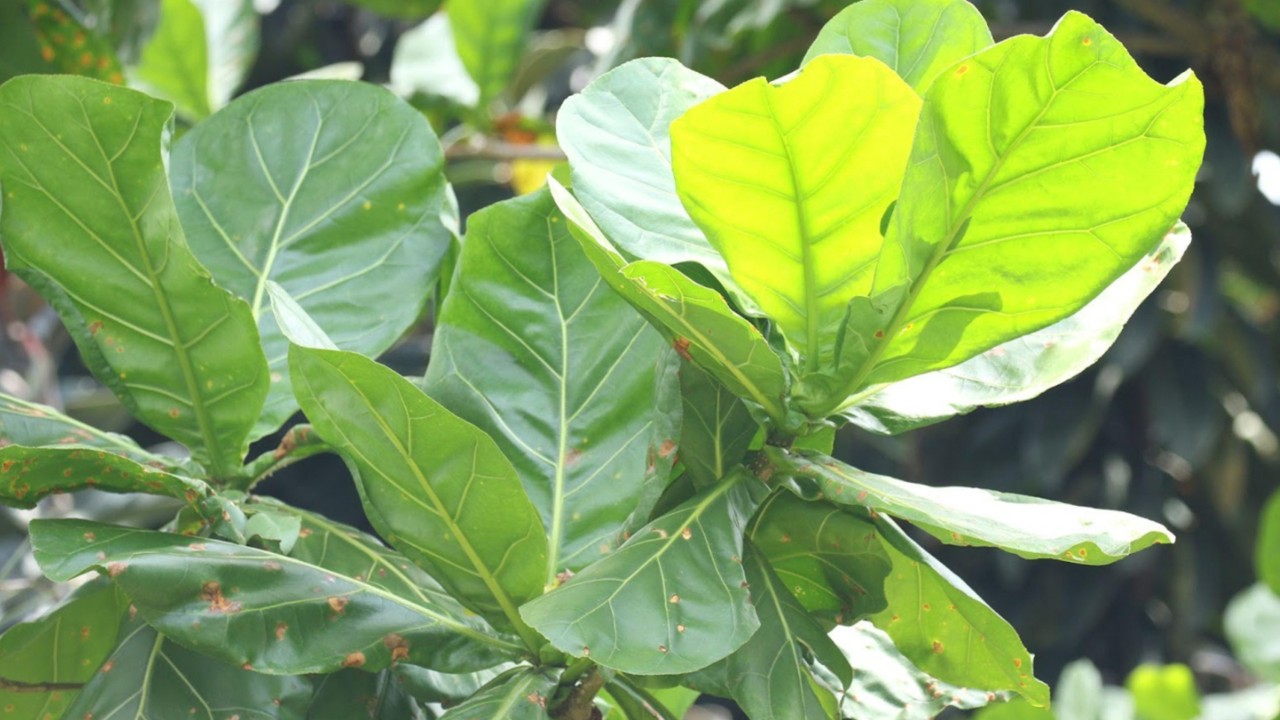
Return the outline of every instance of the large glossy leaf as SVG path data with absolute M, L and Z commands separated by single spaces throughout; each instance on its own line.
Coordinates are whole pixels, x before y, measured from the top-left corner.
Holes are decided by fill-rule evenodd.
M 1204 150 L 1202 88 L 1195 76 L 1185 75 L 1164 87 L 1145 75 L 1116 39 L 1086 16 L 1069 12 L 1046 38 L 1018 35 L 972 57 L 937 78 L 928 90 L 907 173 L 878 264 L 872 295 L 888 299 L 886 313 L 851 324 L 847 332 L 863 339 L 862 343 L 846 343 L 836 371 L 844 391 L 834 395 L 831 407 L 859 389 L 954 365 L 1004 342 L 1035 331 L 1074 314 L 1157 246 L 1185 206 Z
M 893 434 L 920 427 L 980 407 L 1005 405 L 1029 399 L 1071 378 L 1096 362 L 1117 338 L 1131 315 L 1180 259 L 1191 239 L 1188 228 L 1180 222 L 1151 253 L 1075 314 L 1045 328 L 1000 345 L 955 366 L 911 377 L 876 390 L 844 411 L 843 415 L 867 430 Z
M 130 458 L 141 463 L 166 463 L 172 460 L 146 452 L 135 441 L 123 435 L 103 431 L 81 422 L 50 407 L 0 393 L 0 449 L 9 445 L 24 445 L 30 447 L 66 445 L 90 446 Z
M 1259 581 L 1266 585 L 1276 594 L 1280 596 L 1280 492 L 1275 492 L 1266 504 L 1260 518 L 1255 554 L 1255 566 Z
M 884 581 L 890 570 L 890 560 L 872 524 L 866 519 L 827 504 L 802 500 L 789 492 L 777 492 L 762 505 L 748 531 L 748 537 L 764 555 L 782 583 L 807 611 L 826 623 L 848 624 L 885 608 Z
M 783 398 L 787 388 L 787 378 L 781 362 L 759 330 L 733 311 L 719 294 L 694 282 L 670 266 L 652 261 L 626 262 L 574 197 L 552 178 L 548 182 L 553 197 L 570 225 L 570 229 L 607 284 L 634 306 L 670 340 L 683 357 L 699 365 L 736 394 L 760 406 L 766 414 L 778 420 L 785 417 Z
M 876 58 L 885 63 L 921 94 L 939 73 L 962 59 L 992 45 L 992 34 L 980 12 L 966 0 L 861 0 L 842 10 L 823 27 L 804 58 L 805 65 L 821 54 L 842 53 Z
M 415 700 L 404 689 L 398 679 L 390 669 L 377 673 L 370 673 L 354 669 L 348 669 L 322 676 L 316 680 L 316 687 L 305 720 L 352 720 L 356 718 L 363 720 L 422 720 L 425 716 Z
M 661 336 L 624 300 L 608 288 L 576 242 L 546 189 L 484 209 L 470 217 L 459 270 L 438 320 L 424 388 L 444 406 L 489 434 L 513 463 L 548 532 L 546 582 L 565 571 L 576 572 L 606 553 L 632 513 L 646 515 L 667 480 L 678 439 L 679 414 L 674 387 L 664 392 L 659 383 L 674 385 L 677 379 L 657 366 L 673 355 Z
M 695 366 L 686 365 L 680 371 L 680 382 L 683 405 L 683 417 L 679 446 L 680 458 L 696 486 L 709 487 L 722 478 L 744 458 L 759 427 L 744 402 L 712 377 Z
M 442 716 L 442 720 L 488 720 L 496 718 L 515 720 L 545 720 L 548 716 L 548 705 L 557 682 L 552 673 L 527 666 L 510 670 L 496 678 L 465 702 L 451 709 Z
M 877 60 L 830 54 L 814 60 L 786 83 L 775 87 L 761 77 L 713 97 L 690 110 L 670 126 L 677 192 L 694 220 L 725 259 L 735 280 L 779 326 L 813 371 L 831 355 L 850 299 L 868 292 L 881 244 L 881 220 L 899 191 L 921 99 L 887 67 Z
M 1032 675 L 1032 660 L 1013 627 L 990 608 L 960 579 L 913 541 L 890 520 L 881 516 L 874 520 L 893 565 L 884 587 L 888 607 L 870 619 L 888 634 L 899 651 L 925 673 L 956 686 L 992 691 L 1010 690 L 1021 695 L 1036 706 L 1046 706 L 1049 699 L 1049 687 Z
M 37 560 L 48 577 L 64 582 L 94 568 L 111 576 L 151 625 L 174 641 L 226 662 L 280 674 L 331 672 L 347 666 L 375 671 L 401 660 L 445 670 L 466 671 L 489 667 L 519 650 L 475 621 L 462 617 L 452 604 L 428 602 L 424 593 L 401 595 L 364 578 L 295 558 L 228 543 L 87 522 L 89 521 L 33 521 L 30 532 Z M 379 567 L 376 561 L 369 560 L 366 571 Z
M 89 680 L 114 648 L 126 600 L 109 582 L 98 582 L 81 589 L 68 603 L 37 620 L 12 626 L 0 638 L 0 717 L 41 719 L 46 717 L 61 718 L 75 697 L 79 686 Z
M 906 520 L 949 545 L 997 547 L 1028 559 L 1056 559 L 1081 564 L 1106 565 L 1155 544 L 1173 542 L 1173 535 L 1160 524 L 1120 511 L 1086 508 L 1048 500 L 975 488 L 926 486 L 861 471 L 822 454 L 802 451 L 791 453 L 767 447 L 768 457 L 786 472 L 815 482 L 825 498 L 833 503 L 873 510 Z
M 50 494 L 89 489 L 120 493 L 147 493 L 167 496 L 193 502 L 209 493 L 210 489 L 204 482 L 174 474 L 153 466 L 141 464 L 127 457 L 89 447 L 27 447 L 19 445 L 0 447 L 0 504 L 22 507 L 33 507 L 42 498 Z
M 312 685 L 304 678 L 254 673 L 185 649 L 160 635 L 138 617 L 122 626 L 120 642 L 87 684 L 65 716 L 69 718 L 100 718 L 104 720 L 159 720 L 171 718 L 192 718 L 196 720 L 223 720 L 234 716 L 247 720 L 303 720 Z
M 853 681 L 853 672 L 841 651 L 827 636 L 826 632 L 786 588 L 760 553 L 747 542 L 745 557 L 746 575 L 751 588 L 752 602 L 760 621 L 760 628 L 743 646 L 726 658 L 689 678 L 693 687 L 717 694 L 728 693 L 753 720 L 829 720 L 836 717 L 836 700 L 831 691 L 819 684 L 812 673 L 811 664 L 818 661 L 839 678 L 842 687 Z
M 495 442 L 478 428 L 457 417 L 392 370 L 353 353 L 292 347 L 291 362 L 299 403 L 323 438 L 341 452 L 352 470 L 371 521 L 384 538 L 430 572 L 460 602 L 504 628 L 514 628 L 533 645 L 531 635 L 517 614 L 516 607 L 544 592 L 547 543 L 540 517 L 523 489 L 517 473 Z
M 200 120 L 211 114 L 213 109 L 209 91 L 209 50 L 205 35 L 205 23 L 199 6 L 192 0 L 162 0 L 160 21 L 151 39 L 144 48 L 139 63 L 130 70 L 131 83 L 139 86 L 153 95 L 172 101 L 180 114 L 193 120 Z
M 136 92 L 76 77 L 19 77 L 0 88 L 0 181 L 5 199 L 0 231 L 8 266 L 37 288 L 58 310 L 90 368 L 140 420 L 190 447 L 194 457 L 216 476 L 229 476 L 238 466 L 267 389 L 268 375 L 249 307 L 214 284 L 187 247 L 166 183 L 163 133 L 173 107 Z
M 220 284 L 250 302 L 272 372 L 271 391 L 254 435 L 275 431 L 297 408 L 288 380 L 287 343 L 271 311 L 266 283 L 276 281 L 340 347 L 375 357 L 389 347 L 420 316 L 439 262 L 449 244 L 449 233 L 438 218 L 445 195 L 442 151 L 425 117 L 390 93 L 376 86 L 342 81 L 307 81 L 278 84 L 247 94 L 185 135 L 176 145 L 172 161 L 174 197 L 193 249 Z
M 1273 683 L 1280 683 L 1280 643 L 1276 639 L 1280 630 L 1280 597 L 1264 584 L 1257 583 L 1234 597 L 1228 605 L 1224 617 L 1224 630 L 1233 650 L 1243 665 L 1260 678 Z
M 481 107 L 501 93 L 514 74 L 525 48 L 526 37 L 536 22 L 546 0 L 488 0 L 484 2 L 470 2 L 462 0 L 448 3 L 447 9 L 456 47 L 463 64 L 479 88 Z
M 638 530 L 626 543 L 555 590 L 521 607 L 521 615 L 557 648 L 576 657 L 588 657 L 600 665 L 633 674 L 675 674 L 696 671 L 724 657 L 747 641 L 760 624 L 749 602 L 743 565 L 742 533 L 764 487 L 741 467 L 716 486 Z
M 611 240 L 633 257 L 665 263 L 698 262 L 710 270 L 728 272 L 724 260 L 689 216 L 677 195 L 671 163 L 670 124 L 688 109 L 725 89 L 720 83 L 684 67 L 675 59 L 654 57 L 631 61 L 596 78 L 580 93 L 568 98 L 557 115 L 557 135 L 571 165 L 574 194 Z
M 844 690 L 839 696 L 842 717 L 871 719 L 892 717 L 896 720 L 932 720 L 947 707 L 970 709 L 981 707 L 994 700 L 996 695 L 987 691 L 962 688 L 939 681 L 916 668 L 894 645 L 890 637 L 867 621 L 860 621 L 854 625 L 834 629 L 830 636 L 853 667 L 853 682 L 840 687 Z

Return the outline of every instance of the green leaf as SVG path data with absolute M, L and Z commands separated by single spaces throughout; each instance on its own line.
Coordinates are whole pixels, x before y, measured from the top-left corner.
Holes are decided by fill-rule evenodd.
M 383 15 L 396 18 L 411 19 L 425 18 L 435 12 L 442 5 L 442 0 L 351 0 L 353 4 L 363 6 Z
M 289 342 L 307 347 L 332 350 L 340 349 L 303 307 L 276 282 L 269 280 L 266 283 L 272 314 L 281 333 Z
M 975 720 L 1055 720 L 1055 713 L 1047 708 L 1037 707 L 1021 698 L 1015 698 L 1006 702 L 989 706 L 983 709 L 975 715 Z
M 488 720 L 499 718 L 514 720 L 545 720 L 548 716 L 547 707 L 557 683 L 555 677 L 546 670 L 523 666 L 511 670 L 497 677 L 465 702 L 451 709 L 442 716 L 442 720 Z
M 865 350 L 842 358 L 838 372 L 845 392 L 835 393 L 830 408 L 860 389 L 955 365 L 981 352 L 1071 316 L 1158 246 L 1186 204 L 1204 150 L 1201 83 L 1188 73 L 1166 87 L 1147 78 L 1118 41 L 1086 16 L 1068 12 L 1047 37 L 1017 36 L 975 55 L 937 78 L 927 92 L 908 169 L 877 267 L 871 298 L 893 294 L 893 309 L 879 322 L 848 330 L 866 339 Z
M 823 53 L 837 53 L 873 57 L 885 63 L 918 92 L 923 93 L 935 77 L 946 68 L 992 44 L 992 35 L 980 12 L 966 0 L 863 0 L 847 7 L 830 20 L 821 30 L 801 64 L 806 64 Z
M 0 503 L 12 506 L 31 508 L 42 498 L 50 494 L 90 489 L 119 493 L 148 493 L 176 498 L 190 503 L 210 493 L 210 489 L 204 482 L 174 474 L 153 466 L 141 464 L 127 457 L 89 447 L 25 447 L 18 444 L 0 448 Z
M 1260 678 L 1273 683 L 1280 683 L 1280 643 L 1277 639 L 1280 628 L 1280 596 L 1261 583 L 1257 583 L 1234 597 L 1228 605 L 1224 617 L 1224 630 L 1233 650 L 1243 665 Z
M 480 90 L 468 74 L 457 54 L 448 15 L 444 13 L 437 13 L 416 27 L 403 33 L 396 43 L 390 69 L 390 86 L 399 96 L 408 97 L 420 94 L 430 97 L 441 98 L 463 108 L 475 108 L 479 100 Z
M 888 607 L 870 619 L 888 634 L 899 651 L 922 671 L 944 682 L 963 687 L 992 691 L 1010 690 L 1019 694 L 1038 707 L 1048 706 L 1050 688 L 1032 675 L 1032 660 L 1013 627 L 990 608 L 960 579 L 913 541 L 890 520 L 881 516 L 875 522 L 893 566 L 884 586 Z
M 557 135 L 571 165 L 574 194 L 611 240 L 633 257 L 664 263 L 698 262 L 721 277 L 727 275 L 727 264 L 690 217 L 678 198 L 671 163 L 670 124 L 688 109 L 726 89 L 718 82 L 684 67 L 675 59 L 654 57 L 631 61 L 596 78 L 580 93 L 568 98 L 556 116 Z
M 569 223 L 571 231 L 606 283 L 635 307 L 670 340 L 683 357 L 695 363 L 728 387 L 733 393 L 760 406 L 767 415 L 780 422 L 786 416 L 783 401 L 787 386 L 787 378 L 781 362 L 759 330 L 733 311 L 719 294 L 694 282 L 670 266 L 652 261 L 625 262 L 575 198 L 552 178 L 548 182 L 553 198 Z
M 123 435 L 103 431 L 81 422 L 50 407 L 0 393 L 0 449 L 9 445 L 22 445 L 30 447 L 65 445 L 76 445 L 93 447 L 127 457 L 141 463 L 153 463 L 170 464 L 173 460 L 146 452 L 135 441 Z
M 174 196 L 193 249 L 221 285 L 250 302 L 270 365 L 272 382 L 267 404 L 254 430 L 255 438 L 273 431 L 297 409 L 288 380 L 288 344 L 270 310 L 267 283 L 275 280 L 341 348 L 375 357 L 391 346 L 421 315 L 440 261 L 449 244 L 449 234 L 439 217 L 445 196 L 442 150 L 424 116 L 378 86 L 341 81 L 300 81 L 272 85 L 243 96 L 181 138 L 175 147 L 172 165 Z
M 448 3 L 447 9 L 457 51 L 465 68 L 480 89 L 479 107 L 483 108 L 503 91 L 514 74 L 524 51 L 527 37 L 541 13 L 545 0 L 488 0 L 484 2 L 459 1 Z
M 29 282 L 58 310 L 91 370 L 142 422 L 190 447 L 194 457 L 216 477 L 229 477 L 239 465 L 267 389 L 268 373 L 248 306 L 215 285 L 188 249 L 166 183 L 162 137 L 173 107 L 139 93 L 77 77 L 20 77 L 0 87 L 0 181 L 5 199 L 0 225 L 8 267 Z
M 1275 593 L 1280 596 L 1280 491 L 1276 491 L 1267 502 L 1260 518 L 1255 554 L 1255 563 L 1258 579 Z
M 889 636 L 865 620 L 852 625 L 834 629 L 830 636 L 853 667 L 853 683 L 841 685 L 840 706 L 843 717 L 860 718 L 892 717 L 896 720 L 931 720 L 948 707 L 971 709 L 980 707 L 995 699 L 993 694 L 983 691 L 962 688 L 939 681 L 914 666 L 894 645 Z
M 679 407 L 670 407 L 675 390 L 664 392 L 660 383 L 675 384 L 676 378 L 658 367 L 674 353 L 644 319 L 604 283 L 570 232 L 547 190 L 494 205 L 470 216 L 460 269 L 437 320 L 430 365 L 423 383 L 431 397 L 490 435 L 514 465 L 548 532 L 546 583 L 563 571 L 576 572 L 608 553 L 633 512 L 645 517 L 667 482 L 676 447 Z
M 1126 685 L 1133 697 L 1137 715 L 1145 720 L 1192 720 L 1200 716 L 1200 698 L 1191 669 L 1181 664 L 1158 665 L 1144 664 L 1134 669 L 1127 678 Z
M 905 520 L 950 545 L 996 547 L 1028 559 L 1055 559 L 1087 565 L 1106 565 L 1157 543 L 1173 543 L 1174 537 L 1160 524 L 1120 511 L 1087 508 L 1030 497 L 975 488 L 926 486 L 861 471 L 822 454 L 807 452 L 790 453 L 771 447 L 765 450 L 771 460 L 786 472 L 815 482 L 827 501 L 851 507 L 863 507 Z
M 538 511 L 526 495 L 515 469 L 496 443 L 481 430 L 454 415 L 390 369 L 353 353 L 308 349 L 294 345 L 289 355 L 299 402 L 321 436 L 342 454 L 355 477 L 368 517 L 383 537 L 424 568 L 463 604 L 503 628 L 516 629 L 532 647 L 538 646 L 516 612 L 517 606 L 543 593 L 548 546 Z
M 1057 720 L 1099 720 L 1103 707 L 1103 682 L 1100 672 L 1094 664 L 1086 658 L 1070 662 L 1063 670 L 1054 693 L 1054 714 Z
M 921 99 L 880 61 L 843 55 L 830 55 L 815 59 L 784 85 L 774 86 L 761 77 L 715 96 L 688 111 L 671 125 L 673 161 L 678 193 L 690 215 L 727 262 L 734 279 L 780 327 L 812 372 L 831 356 L 851 297 L 867 294 L 882 241 L 880 224 L 901 183 Z
M 350 720 L 357 718 L 364 720 L 424 720 L 425 716 L 418 705 L 402 686 L 398 679 L 390 669 L 375 674 L 353 669 L 348 669 L 320 677 L 316 682 L 316 688 L 305 720 Z
M 872 524 L 864 518 L 823 503 L 805 501 L 788 492 L 775 492 L 760 508 L 748 531 L 748 538 L 764 555 L 782 583 L 807 611 L 825 623 L 848 624 L 885 608 L 884 581 L 890 571 L 890 560 Z
M 451 673 L 442 673 L 411 665 L 401 663 L 393 669 L 407 691 L 421 703 L 436 703 L 449 707 L 456 705 L 473 695 L 482 687 L 516 665 L 510 663 L 504 663 L 491 668 L 463 674 Z
M 303 560 L 296 549 L 294 558 L 234 544 L 82 521 L 33 521 L 30 532 L 37 560 L 48 577 L 63 582 L 94 568 L 111 576 L 152 627 L 179 643 L 220 660 L 274 674 L 325 673 L 352 666 L 375 671 L 401 660 L 445 670 L 468 671 L 490 666 L 515 653 L 518 648 L 462 614 L 456 604 L 418 593 L 401 593 L 379 586 L 372 577 L 355 575 Z M 373 559 L 352 569 L 362 572 L 377 571 Z
M 879 433 L 896 434 L 981 407 L 1006 405 L 1030 399 L 1069 379 L 1095 363 L 1115 341 L 1130 316 L 1179 261 L 1191 239 L 1189 229 L 1180 222 L 1155 249 L 1078 312 L 1043 329 L 1000 345 L 955 366 L 922 374 L 876 389 L 841 413 L 863 428 Z
M 852 681 L 853 671 L 838 647 L 828 638 L 826 632 L 787 589 L 758 552 L 748 542 L 745 557 L 746 576 L 751 588 L 752 603 L 759 618 L 760 628 L 744 645 L 727 657 L 690 678 L 693 687 L 718 694 L 727 692 L 753 720 L 828 720 L 835 717 L 835 699 L 831 692 L 817 683 L 810 666 L 815 660 L 839 677 L 843 687 Z M 710 687 L 704 687 L 704 678 L 710 681 Z
M 759 428 L 745 403 L 712 377 L 695 366 L 690 365 L 680 368 L 680 381 L 683 403 L 683 421 L 679 444 L 680 458 L 696 486 L 702 488 L 709 487 L 722 478 L 746 456 L 749 447 Z
M 131 81 L 155 96 L 172 101 L 181 115 L 192 120 L 199 120 L 209 116 L 213 111 L 209 89 L 209 50 L 206 39 L 205 22 L 200 9 L 193 0 L 162 0 L 160 21 L 149 43 L 144 47 L 139 63 L 130 70 Z
M 616 551 L 592 565 L 555 590 L 521 607 L 521 615 L 557 648 L 576 657 L 586 657 L 605 667 L 637 675 L 674 674 L 696 671 L 724 657 L 747 641 L 760 625 L 749 601 L 743 566 L 742 532 L 763 488 L 742 468 L 716 486 L 638 530 Z
M 193 0 L 200 9 L 204 19 L 205 33 L 208 45 L 208 93 L 214 109 L 224 107 L 247 78 L 257 54 L 260 41 L 260 19 L 252 0 Z
M 268 675 L 251 672 L 190 651 L 167 639 L 138 618 L 121 627 L 121 640 L 66 713 L 65 718 L 134 718 L 141 720 L 152 718 L 191 718 L 195 720 L 221 720 L 238 714 L 248 720 L 302 720 L 312 690 L 309 681 L 299 677 Z
M 0 711 L 14 718 L 60 718 L 76 696 L 76 686 L 89 680 L 114 648 L 126 600 L 109 582 L 91 583 L 76 593 L 68 602 L 40 619 L 11 626 L 0 638 Z M 38 690 L 33 684 L 62 686 Z

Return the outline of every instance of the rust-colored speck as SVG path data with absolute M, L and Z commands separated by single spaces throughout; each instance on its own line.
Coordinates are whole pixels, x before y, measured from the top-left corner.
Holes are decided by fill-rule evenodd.
M 678 337 L 673 341 L 673 347 L 683 360 L 692 361 L 689 351 L 690 341 L 688 338 Z
M 355 651 L 348 654 L 344 659 L 342 663 L 342 667 L 353 667 L 357 668 L 363 666 L 366 660 L 365 655 L 359 651 Z
M 392 662 L 396 663 L 409 657 L 409 651 L 410 647 L 408 641 L 400 635 L 392 632 L 383 638 L 384 646 L 390 650 L 391 654 Z
M 1019 658 L 1014 658 L 1013 661 L 1014 666 L 1018 668 L 1021 668 L 1023 664 L 1022 660 Z
M 101 672 L 105 674 L 111 672 L 114 667 L 114 660 L 108 660 L 103 664 L 101 668 Z
M 944 650 L 944 644 L 940 641 L 936 640 L 932 642 L 932 651 L 936 654 L 941 654 Z
M 681 538 L 685 540 L 690 540 L 693 535 L 692 529 L 686 527 L 682 530 L 680 534 Z
M 964 64 L 957 68 L 956 72 L 956 76 L 962 76 L 968 72 L 970 68 L 968 64 Z
M 672 604 L 679 604 L 681 597 L 677 594 L 673 593 L 669 598 L 669 602 Z
M 220 583 L 213 581 L 209 581 L 202 584 L 201 598 L 209 603 L 209 611 L 214 614 L 228 614 L 240 611 L 243 607 L 240 602 L 230 600 L 225 597 Z
M 121 562 L 112 562 L 108 564 L 107 568 L 109 576 L 113 578 L 117 577 L 127 569 L 127 563 Z
M 337 596 L 327 598 L 327 605 L 336 613 L 342 613 L 349 602 L 348 597 Z
M 677 449 L 677 445 L 672 439 L 666 439 L 661 444 L 658 451 L 660 456 L 664 458 L 670 457 Z

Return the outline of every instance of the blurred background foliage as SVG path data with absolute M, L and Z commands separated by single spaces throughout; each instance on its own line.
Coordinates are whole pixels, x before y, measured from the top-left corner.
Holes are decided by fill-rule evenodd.
M 1280 0 L 976 0 L 998 39 L 1021 33 L 1044 34 L 1068 8 L 1087 12 L 1117 35 L 1152 76 L 1164 82 L 1191 66 L 1206 83 L 1208 150 L 1196 193 L 1185 216 L 1196 237 L 1185 258 L 1096 367 L 1034 401 L 973 414 L 897 437 L 876 437 L 851 429 L 841 432 L 836 448 L 844 461 L 917 482 L 974 485 L 1132 512 L 1168 523 L 1180 540 L 1104 569 L 1022 561 L 992 550 L 929 547 L 1013 623 L 1037 656 L 1037 675 L 1057 683 L 1054 716 L 1011 705 L 985 710 L 983 720 L 1056 717 L 1060 720 L 1231 718 L 1273 720 L 1280 711 L 1280 441 L 1280 155 L 1280 16 Z M 0 81 L 24 73 L 72 72 L 137 87 L 175 102 L 178 134 L 254 87 L 296 76 L 338 77 L 385 84 L 427 114 L 443 140 L 462 214 L 538 187 L 563 156 L 554 141 L 554 116 L 560 103 L 602 71 L 638 56 L 667 55 L 730 86 L 760 74 L 777 78 L 793 70 L 823 23 L 847 4 L 846 0 L 448 0 L 402 0 L 0 0 Z M 89 423 L 154 443 L 160 439 L 137 424 L 86 373 L 52 310 L 13 276 L 0 275 L 0 392 L 56 406 Z M 35 515 L 75 515 L 142 525 L 159 523 L 172 512 L 159 498 L 88 495 L 52 497 L 34 512 L 0 509 L 0 629 L 37 610 L 65 591 L 40 580 L 25 546 L 24 526 Z M 283 471 L 262 490 L 353 524 L 363 524 L 352 487 L 339 461 L 318 457 Z M 430 315 L 385 360 L 406 374 L 422 373 L 430 353 Z

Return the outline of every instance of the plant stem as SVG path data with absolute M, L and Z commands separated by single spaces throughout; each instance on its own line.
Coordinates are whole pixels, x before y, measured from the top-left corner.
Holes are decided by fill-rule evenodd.
M 290 465 L 317 454 L 333 451 L 332 447 L 323 442 L 311 425 L 301 424 L 291 428 L 286 434 L 277 448 L 261 455 L 244 466 L 232 484 L 233 488 L 247 491 L 276 472 Z
M 0 690 L 21 693 L 41 693 L 61 691 L 78 690 L 84 688 L 84 683 L 54 682 L 30 682 L 18 681 L 0 677 Z
M 600 669 L 593 665 L 580 682 L 570 692 L 569 696 L 555 709 L 553 716 L 559 720 L 592 720 L 595 710 L 593 702 L 595 697 L 604 686 L 607 679 Z
M 616 701 L 628 718 L 651 718 L 655 720 L 680 720 L 672 714 L 670 710 L 643 688 L 639 687 L 631 680 L 624 676 L 618 676 L 608 683 L 607 687 L 611 697 Z

